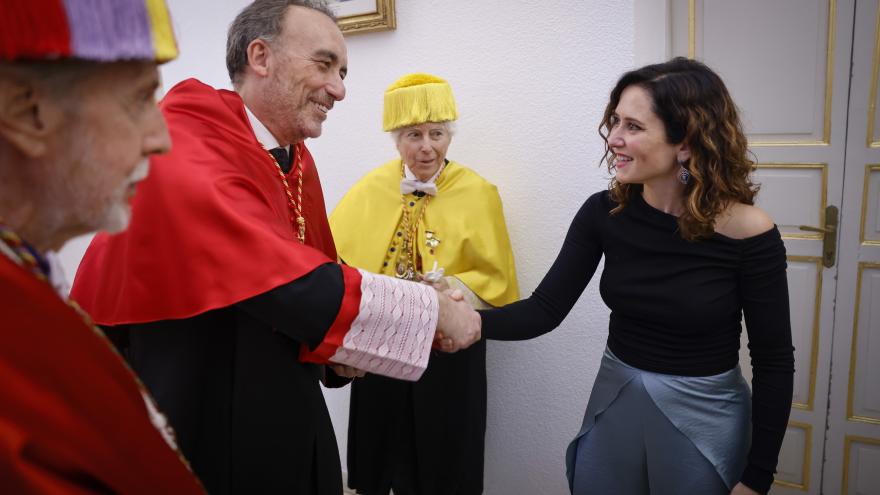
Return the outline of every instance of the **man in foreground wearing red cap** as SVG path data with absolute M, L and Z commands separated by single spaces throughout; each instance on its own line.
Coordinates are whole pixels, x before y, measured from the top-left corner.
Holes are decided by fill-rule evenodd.
M 152 159 L 151 177 L 140 186 L 129 231 L 116 236 L 96 236 L 80 266 L 72 293 L 101 325 L 112 327 L 134 368 L 157 399 L 178 434 L 179 444 L 210 493 L 282 493 L 339 495 L 342 491 L 338 448 L 319 383 L 343 382 L 326 364 L 335 364 L 342 375 L 351 376 L 353 368 L 406 380 L 417 380 L 426 368 L 437 329 L 445 333 L 443 349 L 456 350 L 479 340 L 479 318 L 468 304 L 426 286 L 338 265 L 315 164 L 302 141 L 320 136 L 323 121 L 336 102 L 344 99 L 347 58 L 345 42 L 329 11 L 321 2 L 301 0 L 257 0 L 239 14 L 228 31 L 227 64 L 235 91 L 217 90 L 191 78 L 170 90 L 161 104 L 175 146 L 170 154 Z
M 147 393 L 106 338 L 66 294 L 62 275 L 49 254 L 74 236 L 97 230 L 119 231 L 126 227 L 130 213 L 128 202 L 136 184 L 147 175 L 147 156 L 168 151 L 171 141 L 153 96 L 158 85 L 157 64 L 175 57 L 177 52 L 165 6 L 161 0 L 100 3 L 72 0 L 62 2 L 31 0 L 4 2 L 0 19 L 0 314 L 4 315 L 0 330 L 0 492 L 22 494 L 41 493 L 197 494 L 204 492 L 176 448 L 173 433 Z

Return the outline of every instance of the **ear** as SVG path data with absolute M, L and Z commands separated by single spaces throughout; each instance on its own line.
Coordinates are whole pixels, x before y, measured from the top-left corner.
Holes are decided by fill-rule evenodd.
M 680 147 L 677 156 L 677 160 L 679 163 L 686 162 L 691 158 L 691 153 L 689 147 L 687 143 L 683 143 Z
M 32 82 L 6 76 L 0 78 L 0 137 L 6 141 L 24 155 L 31 158 L 39 158 L 45 155 L 49 147 L 49 139 L 61 117 L 61 112 L 57 104 L 53 102 Z
M 260 39 L 254 39 L 248 46 L 246 51 L 247 55 L 247 65 L 253 72 L 259 76 L 264 77 L 268 76 L 269 60 L 271 57 L 271 51 L 267 41 Z

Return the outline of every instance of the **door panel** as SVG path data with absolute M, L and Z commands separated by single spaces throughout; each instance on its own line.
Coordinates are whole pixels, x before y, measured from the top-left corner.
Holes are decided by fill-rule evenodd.
M 821 493 L 828 414 L 838 266 L 823 266 L 823 234 L 801 230 L 801 226 L 824 227 L 827 205 L 840 205 L 843 199 L 850 61 L 852 44 L 854 4 L 853 0 L 673 0 L 669 3 L 671 55 L 687 55 L 705 62 L 721 75 L 740 109 L 744 128 L 757 164 L 755 180 L 762 185 L 757 204 L 771 214 L 782 233 L 788 254 L 788 274 L 796 367 L 791 418 L 780 455 L 777 478 L 771 494 Z M 747 380 L 751 378 L 746 351 L 741 359 Z
M 638 41 L 636 46 L 667 47 L 664 58 L 680 54 L 703 60 L 721 74 L 740 108 L 744 127 L 757 163 L 755 180 L 763 185 L 758 204 L 773 216 L 783 234 L 788 254 L 793 339 L 797 350 L 792 416 L 780 456 L 774 494 L 840 494 L 880 495 L 880 89 L 880 0 L 665 0 L 665 28 L 643 29 L 651 20 L 638 14 L 641 4 L 653 0 L 636 0 L 636 36 L 653 36 L 653 42 Z M 837 264 L 826 266 L 823 262 L 823 234 L 801 230 L 801 226 L 824 227 L 826 206 L 839 206 L 839 225 L 829 238 L 836 241 Z M 745 378 L 750 378 L 747 353 L 741 352 Z M 642 54 L 636 58 L 643 63 L 655 62 Z M 656 47 L 649 55 L 658 57 Z
M 822 163 L 758 163 L 754 177 L 761 187 L 758 199 L 762 208 L 770 212 L 785 239 L 810 239 L 820 241 L 823 237 L 821 233 L 803 231 L 798 228 L 802 225 L 811 225 L 820 226 L 825 224 L 825 209 L 827 205 L 828 164 Z
M 811 424 L 792 421 L 789 425 L 783 443 L 783 452 L 800 453 L 800 456 L 794 455 L 781 456 L 778 464 L 775 485 L 773 492 L 778 492 L 781 486 L 801 491 L 807 491 L 810 485 L 812 446 L 813 429 Z
M 675 34 L 672 47 L 674 55 L 685 55 L 705 61 L 721 75 L 743 112 L 743 122 L 752 146 L 770 145 L 824 145 L 829 143 L 832 126 L 835 67 L 842 55 L 849 55 L 848 45 L 836 51 L 836 0 L 746 0 L 734 2 L 719 0 L 673 0 L 672 30 Z M 838 102 L 845 104 L 845 95 Z
M 880 148 L 876 134 L 878 67 L 880 59 L 880 38 L 877 33 L 880 22 L 880 2 L 876 0 L 859 0 L 855 5 L 852 63 L 850 88 L 845 180 L 840 231 L 838 284 L 831 378 L 831 388 L 823 483 L 824 493 L 880 495 L 880 224 L 880 190 Z
M 861 261 L 857 277 L 855 319 L 849 365 L 850 369 L 847 408 L 847 420 L 880 424 L 880 368 L 880 304 L 876 304 L 880 299 L 880 264 Z
M 788 283 L 791 304 L 803 308 L 813 308 L 813 310 L 792 312 L 791 317 L 792 328 L 799 329 L 793 332 L 793 345 L 795 349 L 795 361 L 799 368 L 809 367 L 808 372 L 795 374 L 793 394 L 793 407 L 808 411 L 814 410 L 816 369 L 818 354 L 820 304 L 822 291 L 823 273 L 822 259 L 818 257 L 796 256 L 788 256 Z
M 865 166 L 864 188 L 861 209 L 860 234 L 860 242 L 869 245 L 880 245 L 880 164 L 870 164 Z

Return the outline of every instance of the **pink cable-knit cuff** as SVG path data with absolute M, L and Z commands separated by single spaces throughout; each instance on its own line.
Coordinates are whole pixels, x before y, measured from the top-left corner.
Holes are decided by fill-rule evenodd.
M 350 366 L 373 373 L 410 381 L 417 381 L 427 367 L 439 312 L 439 304 L 435 290 L 429 286 L 405 281 L 360 270 L 362 278 L 359 312 L 335 354 L 329 361 Z

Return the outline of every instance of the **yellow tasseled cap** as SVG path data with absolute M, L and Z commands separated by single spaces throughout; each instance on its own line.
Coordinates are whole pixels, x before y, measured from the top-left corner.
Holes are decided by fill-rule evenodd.
M 457 120 L 457 111 L 451 88 L 446 80 L 429 74 L 421 73 L 412 73 L 400 78 L 387 88 L 384 97 L 383 130 L 388 131 L 411 125 L 420 124 L 427 122 L 441 122 Z

